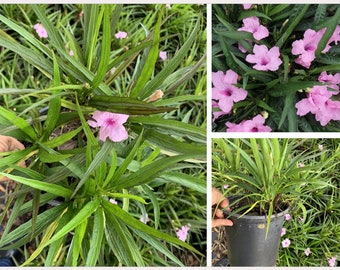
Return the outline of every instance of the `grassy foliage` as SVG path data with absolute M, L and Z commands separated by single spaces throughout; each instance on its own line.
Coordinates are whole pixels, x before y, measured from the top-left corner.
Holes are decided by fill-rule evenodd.
M 1 134 L 15 137 L 25 144 L 25 150 L 4 154 L 0 161 L 1 175 L 8 176 L 17 183 L 17 190 L 10 194 L 7 207 L 13 207 L 12 215 L 0 240 L 0 248 L 22 248 L 26 259 L 24 265 L 47 266 L 121 266 L 186 265 L 187 261 L 178 259 L 179 249 L 195 257 L 198 264 L 205 264 L 205 182 L 206 172 L 205 159 L 206 95 L 205 58 L 205 7 L 197 5 L 172 5 L 170 9 L 163 5 L 69 5 L 2 5 L 0 9 L 0 34 L 1 58 L 0 122 Z M 109 141 L 101 142 L 87 122 L 95 110 L 107 111 L 130 115 L 126 127 L 129 134 L 128 140 L 116 143 Z M 192 224 L 187 242 L 177 239 L 175 231 L 185 224 Z M 29 212 L 33 216 L 15 230 L 13 226 L 14 219 Z M 39 37 L 32 26 L 39 22 L 47 30 L 48 38 Z M 165 95 L 156 101 L 150 101 L 149 97 L 159 88 Z M 128 36 L 118 40 L 114 34 L 124 30 Z M 167 59 L 163 61 L 159 57 L 159 51 L 167 51 Z M 16 162 L 26 160 L 27 168 L 17 167 Z M 138 220 L 141 215 L 151 220 L 146 224 Z M 109 203 L 109 199 L 115 199 L 118 204 Z M 34 245 L 32 253 L 25 249 Z M 58 206 L 51 206 L 51 202 L 56 202 Z
M 212 179 L 214 185 L 222 191 L 226 197 L 237 194 L 244 195 L 252 200 L 251 208 L 256 204 L 263 205 L 274 204 L 278 194 L 281 200 L 289 204 L 291 219 L 285 221 L 284 226 L 286 234 L 282 235 L 282 241 L 288 237 L 291 243 L 288 248 L 281 246 L 279 251 L 278 266 L 329 266 L 328 260 L 334 257 L 339 258 L 339 235 L 338 231 L 339 215 L 339 155 L 339 139 L 262 139 L 258 140 L 269 140 L 271 146 L 278 140 L 282 148 L 288 141 L 287 153 L 276 157 L 277 151 L 270 150 L 273 162 L 272 171 L 278 166 L 282 166 L 282 170 L 275 172 L 274 179 L 261 180 L 261 176 L 255 174 L 263 169 L 264 174 L 270 174 L 271 169 L 260 164 L 266 162 L 266 153 L 262 145 L 258 144 L 258 154 L 262 159 L 257 159 L 246 139 L 213 139 L 213 150 Z M 256 164 L 261 166 L 254 171 L 249 164 Z M 308 247 L 311 251 L 310 255 L 305 255 L 305 251 Z M 248 164 L 244 155 L 248 157 Z M 277 158 L 282 161 L 277 163 Z

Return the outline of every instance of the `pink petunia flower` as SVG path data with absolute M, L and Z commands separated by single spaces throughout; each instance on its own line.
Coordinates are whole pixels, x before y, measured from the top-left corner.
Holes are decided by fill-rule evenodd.
M 231 113 L 230 112 L 234 103 L 245 99 L 247 95 L 247 91 L 241 88 L 234 86 L 237 82 L 238 78 L 238 74 L 231 70 L 228 70 L 225 75 L 222 71 L 212 72 L 212 82 L 214 86 L 212 89 L 212 99 L 216 100 L 219 107 L 225 114 Z
M 245 9 L 246 10 L 251 8 L 252 4 L 243 4 L 243 9 Z
M 269 32 L 268 30 L 265 26 L 261 25 L 258 17 L 253 16 L 251 17 L 250 17 L 243 19 L 243 27 L 239 28 L 238 31 L 244 31 L 252 33 L 254 38 L 257 40 L 260 40 L 264 38 L 269 36 Z
M 177 237 L 182 241 L 185 242 L 187 237 L 188 232 L 190 228 L 190 226 L 184 225 L 186 226 L 182 226 L 181 229 L 179 229 L 176 233 Z
M 290 246 L 291 242 L 288 238 L 287 238 L 283 240 L 282 243 L 282 247 L 284 248 L 288 248 Z
M 291 220 L 291 215 L 289 214 L 285 214 L 285 219 L 286 221 Z
M 145 224 L 147 224 L 149 222 L 149 218 L 147 213 L 145 216 L 143 215 L 139 218 L 141 219 L 139 220 Z
M 336 257 L 331 257 L 333 258 L 328 259 L 329 266 L 331 267 L 335 267 L 336 263 Z
M 74 54 L 73 50 L 71 50 L 70 49 L 69 54 L 72 58 L 74 55 Z
M 264 126 L 265 121 L 264 117 L 261 115 L 257 115 L 251 120 L 243 120 L 241 123 L 237 124 L 229 122 L 225 123 L 227 127 L 226 132 L 270 132 L 271 130 L 272 129 L 268 126 Z
M 326 70 L 325 72 L 324 70 L 320 75 L 318 79 L 319 82 L 323 82 L 328 83 L 327 87 L 332 88 L 336 90 L 339 90 L 339 88 L 338 84 L 340 84 L 340 73 L 337 73 L 333 75 L 331 74 L 327 74 Z
M 307 68 L 309 68 L 311 64 L 311 63 L 315 58 L 315 52 L 322 37 L 325 31 L 325 27 L 317 32 L 311 29 L 306 30 L 304 34 L 303 39 L 297 40 L 292 43 L 292 54 L 295 55 L 299 55 L 297 59 L 295 59 L 295 62 Z
M 315 119 L 323 126 L 327 125 L 329 121 L 334 120 L 340 120 L 340 101 L 332 101 L 331 96 L 337 93 L 334 91 L 329 91 L 326 86 L 314 86 L 308 94 L 306 98 L 303 99 L 296 103 L 295 107 L 297 108 L 297 115 L 303 116 L 310 112 L 315 115 Z
M 115 36 L 117 39 L 123 39 L 127 37 L 127 33 L 123 31 L 120 31 L 116 33 Z
M 310 249 L 311 248 L 307 248 L 304 253 L 305 253 L 306 256 L 309 256 L 311 252 Z
M 223 187 L 224 189 L 228 189 L 229 187 L 228 183 L 227 185 L 226 183 Z
M 253 68 L 257 70 L 267 71 L 269 70 L 274 71 L 278 70 L 279 66 L 281 65 L 282 61 L 279 57 L 280 57 L 279 47 L 275 46 L 269 50 L 268 49 L 265 45 L 259 45 L 255 44 L 253 50 L 253 54 L 248 54 L 246 57 L 246 61 L 250 63 L 254 63 L 255 64 Z
M 281 231 L 281 236 L 284 236 L 286 233 L 286 228 L 282 228 Z
M 164 62 L 167 58 L 167 52 L 165 51 L 160 51 L 159 56 Z
M 123 125 L 127 120 L 129 116 L 128 115 L 113 113 L 109 112 L 95 111 L 92 118 L 96 121 L 89 120 L 88 123 L 91 127 L 100 127 L 99 135 L 100 141 L 105 141 L 108 136 L 113 142 L 119 142 L 128 139 L 128 133 Z
M 48 36 L 48 34 L 46 30 L 43 26 L 42 24 L 38 23 L 33 26 L 36 31 L 36 32 L 40 38 L 47 38 Z

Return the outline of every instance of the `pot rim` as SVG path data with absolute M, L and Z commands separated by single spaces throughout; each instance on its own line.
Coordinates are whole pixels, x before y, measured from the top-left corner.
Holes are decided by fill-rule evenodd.
M 262 219 L 266 220 L 268 218 L 267 215 L 255 215 L 241 214 L 230 212 L 232 211 L 223 210 L 223 213 L 226 219 L 227 218 L 233 217 L 239 219 L 260 220 Z M 271 219 L 282 217 L 283 215 L 287 214 L 290 208 L 287 206 L 288 207 L 284 210 L 278 213 L 274 213 L 271 215 Z M 229 197 L 229 201 L 232 201 L 241 196 L 235 195 Z
M 260 219 L 266 220 L 267 218 L 267 216 L 265 215 L 258 216 L 254 216 L 246 214 L 241 214 L 233 213 L 229 211 L 223 210 L 224 214 L 226 217 L 227 218 L 233 217 L 239 219 L 245 219 L 262 220 Z M 271 219 L 278 218 L 284 215 L 289 211 L 289 207 L 283 211 L 279 213 L 276 213 L 272 214 Z

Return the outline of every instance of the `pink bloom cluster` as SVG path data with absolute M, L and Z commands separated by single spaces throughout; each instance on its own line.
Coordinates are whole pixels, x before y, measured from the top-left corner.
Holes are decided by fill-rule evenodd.
M 326 86 L 314 86 L 308 94 L 308 97 L 303 99 L 297 103 L 296 102 L 297 113 L 299 116 L 303 116 L 310 112 L 315 115 L 315 119 L 323 126 L 327 125 L 329 121 L 334 120 L 340 120 L 340 101 L 333 101 L 331 98 L 333 94 L 331 91 L 328 91 Z
M 247 91 L 241 88 L 236 87 L 235 84 L 237 84 L 238 74 L 232 70 L 228 70 L 225 75 L 222 71 L 212 72 L 212 81 L 213 85 L 212 92 L 212 99 L 214 99 L 216 103 L 213 104 L 213 106 L 218 107 L 222 111 L 215 114 L 215 118 L 220 114 L 227 114 L 231 112 L 234 103 L 245 99 L 247 95 Z
M 317 31 L 311 29 L 307 29 L 304 34 L 303 39 L 297 40 L 292 43 L 292 55 L 298 55 L 298 58 L 294 61 L 306 68 L 310 68 L 311 63 L 316 58 L 315 53 L 318 47 L 319 43 L 325 32 L 327 28 L 322 28 L 321 30 Z M 338 25 L 335 30 L 333 34 L 329 40 L 326 46 L 322 52 L 325 53 L 329 51 L 331 47 L 329 43 L 335 42 L 336 46 L 340 39 L 340 25 Z
M 243 120 L 240 124 L 236 124 L 229 122 L 226 123 L 227 128 L 226 131 L 229 132 L 270 132 L 271 130 L 272 129 L 268 126 L 264 126 L 265 121 L 264 117 L 261 115 L 257 115 L 251 120 Z
M 257 70 L 266 71 L 271 70 L 269 71 L 274 71 L 278 70 L 279 66 L 281 65 L 282 61 L 280 57 L 279 47 L 275 46 L 269 50 L 266 45 L 259 45 L 255 44 L 253 48 L 253 54 L 247 55 L 246 60 L 247 62 L 255 64 L 253 68 Z M 255 40 L 260 40 L 269 36 L 269 31 L 265 26 L 261 25 L 258 17 L 253 16 L 243 19 L 243 27 L 239 28 L 238 31 L 244 31 L 252 33 Z M 246 53 L 246 51 L 239 43 L 239 48 L 242 52 Z
M 46 29 L 44 28 L 42 24 L 38 23 L 33 26 L 33 27 L 38 35 L 39 37 L 43 38 L 47 38 L 48 36 Z
M 190 225 L 184 225 L 186 226 L 182 226 L 181 229 L 179 229 L 176 233 L 177 237 L 182 241 L 185 242 L 187 238 L 188 232 L 190 228 Z
M 95 111 L 92 118 L 96 121 L 90 120 L 89 119 L 88 124 L 92 127 L 100 127 L 99 135 L 100 141 L 105 141 L 107 137 L 114 142 L 119 142 L 128 139 L 128 133 L 123 125 L 127 120 L 129 116 L 124 114 L 120 114 L 114 113 L 109 112 Z

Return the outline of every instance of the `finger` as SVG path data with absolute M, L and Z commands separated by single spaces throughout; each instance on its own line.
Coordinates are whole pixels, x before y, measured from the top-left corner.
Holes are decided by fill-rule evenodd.
M 220 218 L 224 218 L 223 211 L 219 209 L 217 209 L 215 215 L 215 217 Z
M 233 224 L 234 223 L 230 220 L 226 219 L 213 219 L 212 222 L 212 227 L 225 226 L 232 226 Z

